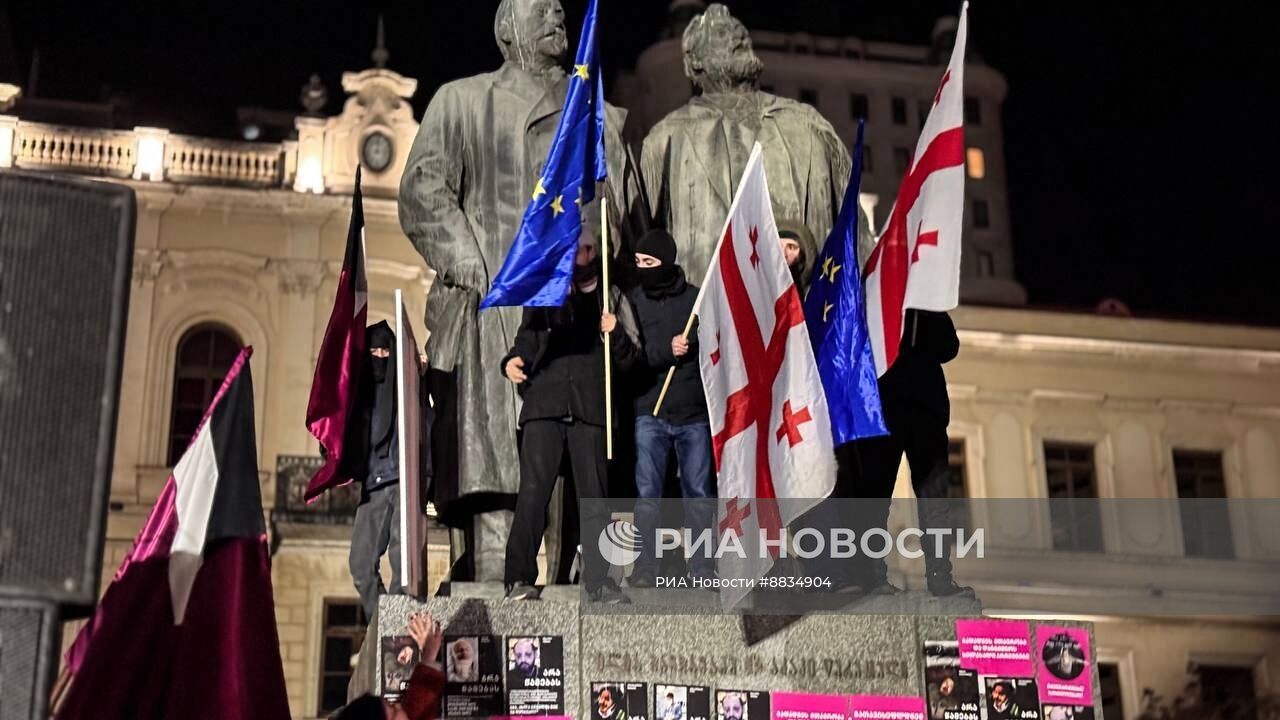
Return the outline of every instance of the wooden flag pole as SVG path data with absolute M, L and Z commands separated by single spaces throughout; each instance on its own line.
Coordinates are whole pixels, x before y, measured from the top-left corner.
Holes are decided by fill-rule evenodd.
M 666 375 L 664 382 L 652 413 L 654 417 L 658 416 L 659 411 L 671 384 L 676 367 L 674 363 L 669 369 Z M 689 334 L 696 318 L 696 313 L 692 313 L 687 320 L 686 325 L 682 333 L 682 337 L 687 340 Z
M 608 237 L 608 208 L 607 197 L 601 195 L 601 239 L 603 313 L 610 313 L 610 294 L 609 271 L 610 259 Z M 611 343 L 610 333 L 606 332 L 604 336 L 605 405 L 606 423 L 606 459 L 613 460 L 612 425 Z

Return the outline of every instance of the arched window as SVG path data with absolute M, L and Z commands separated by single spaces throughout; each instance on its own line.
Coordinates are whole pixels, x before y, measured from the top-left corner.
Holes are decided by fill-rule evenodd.
M 177 462 L 191 440 L 204 413 L 241 348 L 241 342 L 234 332 L 222 326 L 205 324 L 194 327 L 185 333 L 177 347 L 169 437 L 168 463 L 171 467 Z

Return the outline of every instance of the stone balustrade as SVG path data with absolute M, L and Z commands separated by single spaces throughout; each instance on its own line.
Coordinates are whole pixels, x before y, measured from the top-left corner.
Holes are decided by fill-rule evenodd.
M 166 178 L 177 181 L 215 182 L 259 186 L 280 186 L 283 152 L 281 144 L 225 141 L 172 134 L 166 138 L 165 149 L 164 174 Z
M 127 178 L 133 171 L 136 160 L 136 140 L 132 131 L 109 130 L 67 127 L 39 123 L 17 122 L 13 140 L 13 165 L 20 168 L 49 170 L 54 169 Z
M 60 171 L 123 178 L 134 176 L 140 136 L 138 131 L 70 127 L 17 120 L 12 126 L 11 163 L 0 162 L 0 168 L 8 165 L 23 169 Z M 163 138 L 163 177 L 166 181 L 263 187 L 282 187 L 287 180 L 285 170 L 288 161 L 285 143 L 254 143 L 165 134 Z

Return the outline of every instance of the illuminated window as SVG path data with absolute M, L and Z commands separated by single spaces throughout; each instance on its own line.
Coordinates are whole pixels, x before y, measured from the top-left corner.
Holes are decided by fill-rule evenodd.
M 172 399 L 168 465 L 173 466 L 185 451 L 195 433 L 204 414 L 241 348 L 241 342 L 231 331 L 215 325 L 202 325 L 189 330 L 179 342 Z
M 972 147 L 967 149 L 966 158 L 967 171 L 970 178 L 979 180 L 985 178 L 985 158 L 984 151 L 980 148 Z

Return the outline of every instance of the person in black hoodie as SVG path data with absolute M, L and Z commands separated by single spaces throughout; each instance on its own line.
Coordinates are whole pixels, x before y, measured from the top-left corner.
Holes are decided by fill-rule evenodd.
M 954 325 L 947 313 L 909 309 L 904 316 L 904 330 L 898 357 L 879 381 L 880 396 L 889 435 L 862 439 L 840 449 L 841 475 L 859 470 L 854 492 L 867 512 L 866 520 L 870 527 L 885 528 L 900 460 L 906 454 L 918 507 L 921 529 L 949 527 L 946 504 L 935 500 L 945 497 L 949 477 L 948 450 L 949 399 L 942 365 L 957 357 L 959 342 Z M 953 581 L 949 543 L 944 542 L 941 556 L 934 552 L 934 542 L 924 542 L 927 589 L 937 597 L 973 592 Z M 884 559 L 871 561 L 863 582 L 864 589 L 879 594 L 893 594 L 900 590 L 888 582 Z
M 538 597 L 536 559 L 546 524 L 547 511 L 563 456 L 567 451 L 578 499 L 606 497 L 604 333 L 608 331 L 615 375 L 625 373 L 638 357 L 640 344 L 632 309 L 617 287 L 611 287 L 610 313 L 604 313 L 599 277 L 602 264 L 594 238 L 585 227 L 575 260 L 574 277 L 566 302 L 558 308 L 526 308 L 511 351 L 502 361 L 501 373 L 517 386 L 523 402 L 519 416 L 521 473 L 514 517 L 506 548 L 505 577 L 508 599 L 525 599 Z M 584 575 L 590 593 L 602 601 L 615 602 L 624 599 L 602 569 L 588 567 Z M 593 553 L 587 555 L 587 563 L 595 562 Z
M 639 500 L 662 498 L 669 456 L 674 449 L 678 464 L 683 496 L 687 499 L 715 497 L 711 436 L 696 347 L 696 331 L 686 337 L 683 332 L 699 290 L 688 282 L 680 265 L 676 264 L 676 242 L 665 229 L 650 229 L 635 246 L 638 286 L 629 293 L 640 325 L 645 361 L 634 374 L 637 383 L 635 405 L 636 483 Z M 652 548 L 645 545 L 628 581 L 631 587 L 649 587 L 654 584 L 656 559 Z M 642 538 L 652 538 L 657 504 L 640 502 L 636 507 L 637 526 Z M 688 518 L 695 532 L 710 524 L 701 511 L 713 509 L 708 502 L 693 502 L 688 508 L 694 515 Z M 714 561 L 699 556 L 690 559 L 690 572 L 698 577 L 714 576 Z M 653 412 L 669 368 L 675 368 L 670 386 L 656 417 Z
M 347 468 L 354 480 L 361 483 L 361 503 L 356 510 L 349 555 L 349 567 L 355 587 L 368 616 L 372 617 L 379 594 L 387 592 L 379 569 L 382 556 L 390 551 L 392 559 L 398 558 L 400 541 L 399 482 L 400 477 L 397 424 L 397 384 L 391 354 L 396 345 L 395 334 L 385 320 L 366 329 L 368 353 L 357 401 L 347 432 L 347 451 L 344 456 L 353 459 Z M 391 594 L 403 592 L 398 562 L 392 562 Z

